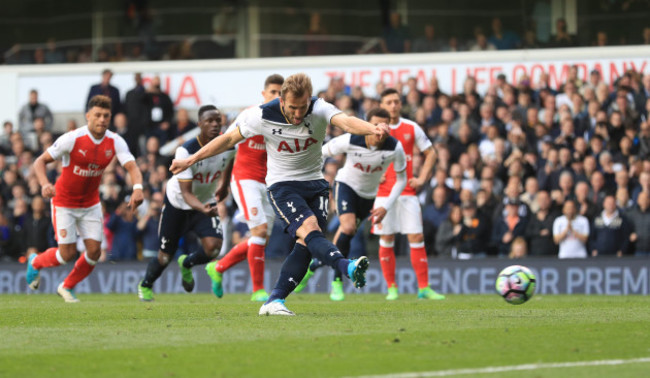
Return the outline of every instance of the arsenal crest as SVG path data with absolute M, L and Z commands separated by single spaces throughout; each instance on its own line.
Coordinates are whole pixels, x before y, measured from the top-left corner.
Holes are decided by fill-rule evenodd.
M 411 135 L 409 134 L 404 134 L 403 136 L 405 140 L 405 141 L 409 141 L 411 139 Z
M 108 157 L 112 156 L 112 150 L 106 150 L 105 152 L 105 156 Z
M 258 209 L 256 207 L 252 207 L 254 208 L 251 208 L 251 212 L 253 216 L 256 216 L 258 213 Z

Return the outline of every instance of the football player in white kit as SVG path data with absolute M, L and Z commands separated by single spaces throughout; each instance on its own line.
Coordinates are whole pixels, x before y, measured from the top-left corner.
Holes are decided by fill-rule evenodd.
M 223 236 L 217 212 L 217 202 L 225 198 L 228 193 L 231 163 L 234 156 L 234 149 L 228 149 L 222 153 L 188 166 L 168 181 L 165 198 L 159 225 L 160 248 L 157 256 L 149 262 L 144 279 L 138 284 L 138 296 L 143 301 L 153 301 L 153 284 L 160 276 L 177 250 L 180 237 L 190 230 L 199 236 L 203 248 L 188 255 L 183 255 L 177 260 L 182 274 L 182 283 L 185 290 L 191 292 L 195 286 L 191 270 L 194 265 L 205 264 L 218 254 L 221 248 Z M 220 134 L 222 120 L 221 113 L 215 106 L 207 105 L 199 109 L 199 125 L 201 132 L 197 137 L 186 142 L 176 150 L 176 159 L 182 159 L 197 151 Z
M 286 223 L 285 230 L 298 241 L 283 264 L 278 281 L 268 300 L 260 309 L 259 315 L 296 315 L 284 305 L 285 299 L 295 288 L 305 275 L 312 256 L 339 270 L 353 281 L 356 287 L 363 287 L 365 283 L 365 273 L 368 267 L 368 259 L 364 256 L 352 261 L 345 258 L 331 242 L 326 239 L 321 230 L 325 227 L 326 223 L 329 195 L 329 186 L 321 171 L 322 163 L 321 148 L 329 123 L 348 132 L 359 135 L 371 135 L 380 139 L 389 132 L 386 124 L 376 126 L 355 117 L 349 116 L 325 101 L 311 96 L 313 89 L 310 78 L 306 74 L 299 73 L 288 77 L 283 84 L 280 98 L 263 105 L 248 114 L 246 118 L 241 120 L 237 128 L 217 138 L 187 159 L 175 159 L 170 169 L 174 173 L 180 172 L 198 161 L 225 151 L 243 139 L 259 134 L 264 135 L 268 158 L 266 183 L 268 187 L 268 194 L 277 216 Z
M 406 156 L 400 142 L 391 136 L 378 140 L 372 137 L 345 134 L 332 139 L 321 148 L 324 158 L 346 153 L 345 165 L 336 173 L 334 193 L 340 225 L 334 238 L 334 243 L 345 257 L 349 256 L 351 240 L 354 236 L 361 221 L 370 217 L 373 225 L 381 222 L 388 211 L 393 205 L 406 186 Z M 396 173 L 396 180 L 386 201 L 380 206 L 373 208 L 374 200 L 382 177 L 391 163 Z M 340 273 L 335 270 L 334 280 L 331 285 L 330 299 L 336 301 L 344 300 L 343 282 Z M 377 108 L 369 111 L 367 117 L 369 122 L 376 125 L 389 122 L 390 116 L 386 110 Z M 318 268 L 322 266 L 319 261 L 313 260 L 307 273 L 295 291 L 301 291 Z
M 212 291 L 220 299 L 223 295 L 223 273 L 241 261 L 248 259 L 249 268 L 252 282 L 252 293 L 251 300 L 264 302 L 268 299 L 268 295 L 264 288 L 264 252 L 275 218 L 274 211 L 267 197 L 265 180 L 267 172 L 267 157 L 266 148 L 263 135 L 257 135 L 243 141 L 237 145 L 237 151 L 233 166 L 230 186 L 233 197 L 250 230 L 250 237 L 234 246 L 222 259 L 206 264 L 206 270 L 212 281 Z M 278 74 L 273 74 L 266 78 L 262 94 L 265 104 L 279 97 L 284 78 Z M 234 122 L 230 125 L 229 130 L 235 128 L 239 119 L 246 117 L 246 112 L 258 107 L 254 106 L 243 111 Z

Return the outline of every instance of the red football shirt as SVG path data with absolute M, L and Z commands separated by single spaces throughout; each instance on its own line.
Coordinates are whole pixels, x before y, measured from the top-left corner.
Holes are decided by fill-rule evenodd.
M 422 152 L 433 145 L 420 126 L 416 123 L 407 119 L 400 118 L 398 124 L 394 125 L 390 125 L 390 135 L 394 137 L 400 141 L 406 155 L 407 167 L 406 166 L 407 180 L 413 177 L 413 157 L 414 145 Z M 385 177 L 385 181 L 381 183 L 378 190 L 377 197 L 388 197 L 396 181 L 396 175 L 392 163 L 386 171 Z M 407 185 L 401 195 L 416 195 L 415 189 Z
M 99 193 L 99 187 L 104 170 L 116 155 L 121 165 L 131 161 L 135 160 L 123 138 L 115 133 L 108 130 L 101 140 L 95 139 L 90 133 L 87 126 L 84 127 L 68 132 L 59 137 L 47 151 L 56 160 L 61 159 L 63 164 L 63 170 L 55 185 L 56 193 L 52 201 L 53 205 L 68 208 L 87 208 L 95 205 L 100 202 Z

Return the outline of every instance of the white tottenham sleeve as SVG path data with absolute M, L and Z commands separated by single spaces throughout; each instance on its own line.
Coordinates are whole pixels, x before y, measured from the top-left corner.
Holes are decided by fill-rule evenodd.
M 397 199 L 405 188 L 407 183 L 407 179 L 406 170 L 399 171 L 401 172 L 396 172 L 396 181 L 392 188 L 390 193 L 384 205 L 386 210 L 389 210 L 394 204 Z

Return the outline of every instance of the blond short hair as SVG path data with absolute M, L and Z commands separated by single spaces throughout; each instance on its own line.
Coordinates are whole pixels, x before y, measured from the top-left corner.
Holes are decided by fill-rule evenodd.
M 313 92 L 313 88 L 310 77 L 303 73 L 298 73 L 288 77 L 284 82 L 281 89 L 281 97 L 285 100 L 287 93 L 292 93 L 296 97 L 302 97 L 307 93 L 310 97 Z

